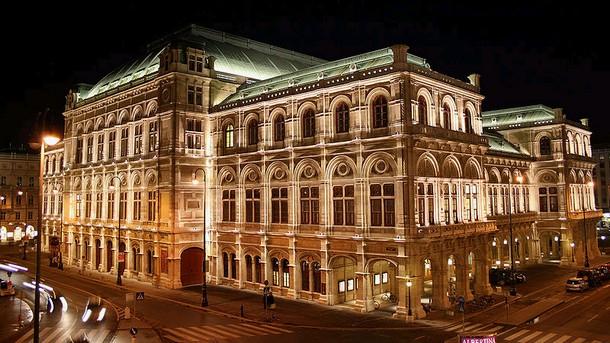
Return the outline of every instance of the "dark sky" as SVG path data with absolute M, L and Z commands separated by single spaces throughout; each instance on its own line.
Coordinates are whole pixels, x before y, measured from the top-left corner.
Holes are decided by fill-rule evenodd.
M 24 1 L 14 4 L 11 11 L 3 10 L 0 20 L 1 44 L 0 117 L 2 121 L 0 148 L 28 143 L 39 112 L 49 108 L 49 122 L 60 128 L 63 124 L 62 112 L 67 88 L 79 82 L 93 83 L 115 68 L 142 54 L 147 43 L 189 23 L 194 23 L 331 60 L 401 43 L 409 45 L 411 52 L 427 59 L 434 70 L 464 80 L 467 75 L 474 72 L 481 74 L 484 110 L 541 103 L 551 107 L 563 107 L 571 120 L 589 116 L 594 132 L 593 143 L 610 143 L 610 135 L 605 134 L 606 113 L 605 104 L 609 69 L 606 48 L 608 41 L 608 20 L 605 11 L 592 5 L 545 1 L 489 1 L 487 5 L 465 2 L 366 1 L 330 0 L 316 3 L 312 1 L 265 3 L 252 0 L 246 3 L 231 1 L 156 1 L 138 2 L 84 1 L 61 5 L 51 2 L 32 3 Z

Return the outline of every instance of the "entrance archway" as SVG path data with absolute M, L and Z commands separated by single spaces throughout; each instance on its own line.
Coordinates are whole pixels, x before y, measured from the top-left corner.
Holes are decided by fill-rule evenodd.
M 332 294 L 335 295 L 333 304 L 350 303 L 350 304 L 355 303 L 357 296 L 356 292 L 359 287 L 357 279 L 355 274 L 356 270 L 356 265 L 355 261 L 348 257 L 342 256 L 337 256 L 331 261 L 332 277 Z
M 476 280 L 475 282 L 476 274 L 475 256 L 473 252 L 468 253 L 467 265 L 468 275 L 469 289 L 473 296 L 475 295 L 475 288 Z
M 201 284 L 203 283 L 203 273 L 202 269 L 203 257 L 203 249 L 195 247 L 184 250 L 181 254 L 180 270 L 181 276 L 181 280 L 182 286 L 185 286 Z
M 423 285 L 423 289 L 421 299 L 421 303 L 427 306 L 431 306 L 433 295 L 433 288 L 432 267 L 431 260 L 427 258 L 423 260 L 424 268 Z
M 397 268 L 395 264 L 387 260 L 379 260 L 372 262 L 369 266 L 369 273 L 371 276 L 371 286 L 375 309 L 395 313 L 398 301 L 398 290 L 396 278 L 397 272 Z
M 540 250 L 542 259 L 544 262 L 555 263 L 560 263 L 562 254 L 561 243 L 561 236 L 559 232 L 551 231 L 544 231 L 540 233 Z
M 447 295 L 450 304 L 453 304 L 455 300 L 457 289 L 456 261 L 453 255 L 450 255 L 447 260 L 447 272 L 448 284 Z

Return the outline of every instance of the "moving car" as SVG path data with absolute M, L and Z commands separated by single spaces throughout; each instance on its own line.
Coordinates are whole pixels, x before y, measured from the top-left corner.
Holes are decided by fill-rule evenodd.
M 581 269 L 583 270 L 578 270 L 576 277 L 578 278 L 582 278 L 584 280 L 588 283 L 589 287 L 595 287 L 601 284 L 601 276 L 599 272 L 593 269 Z
M 14 295 L 15 293 L 15 289 L 11 280 L 4 280 L 0 279 L 0 296 Z
M 489 279 L 491 284 L 495 286 L 496 285 L 502 286 L 511 283 L 511 272 L 510 268 L 492 268 L 489 272 Z M 512 273 L 515 283 L 521 283 L 526 282 L 527 279 L 524 273 L 516 271 Z
M 107 309 L 103 304 L 101 297 L 89 297 L 81 318 L 83 323 L 92 322 L 99 322 L 103 321 Z
M 590 287 L 587 281 L 582 278 L 574 277 L 572 277 L 566 281 L 566 291 L 578 291 L 582 292 Z

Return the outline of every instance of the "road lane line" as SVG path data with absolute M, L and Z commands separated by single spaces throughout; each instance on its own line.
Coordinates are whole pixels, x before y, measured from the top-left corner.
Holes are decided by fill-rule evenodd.
M 65 332 L 60 328 L 55 328 L 55 330 L 47 336 L 48 331 L 52 330 L 50 328 L 46 328 L 41 332 L 40 337 L 40 338 L 44 338 L 44 340 L 42 340 L 42 343 L 48 343 L 53 342 L 55 337 L 63 332 Z
M 445 329 L 444 331 L 453 331 L 462 327 L 462 324 L 460 323 Z M 472 323 L 470 322 L 465 322 L 464 325 L 469 325 Z
M 529 341 L 537 336 L 538 336 L 544 332 L 541 331 L 536 331 L 531 334 L 522 338 L 523 339 L 519 340 L 519 343 L 525 343 L 529 342 Z
M 483 325 L 484 324 L 478 323 L 480 324 L 474 324 L 469 326 L 465 326 L 464 329 L 466 331 L 468 331 Z
M 210 338 L 205 336 L 197 335 L 197 332 L 192 332 L 194 331 L 188 330 L 191 328 L 179 327 L 174 329 L 176 330 L 183 333 L 188 338 L 192 341 L 194 340 L 198 342 L 201 341 L 209 341 L 212 339 Z
M 486 329 L 485 331 L 490 332 L 496 332 L 500 331 L 503 327 L 504 326 L 496 326 L 490 329 Z
M 587 341 L 585 340 L 587 339 L 580 337 L 571 342 L 572 343 L 581 343 L 585 341 Z
M 230 338 L 240 338 L 241 336 L 235 334 L 227 331 L 222 328 L 217 327 L 213 326 L 204 326 L 199 328 L 212 331 L 221 335 L 223 335 Z
M 529 330 L 523 329 L 512 335 L 505 338 L 505 340 L 510 341 L 529 332 Z
M 590 322 L 599 316 L 599 314 L 596 314 L 588 320 L 586 321 L 589 322 Z
M 85 334 L 86 330 L 85 329 L 81 329 L 77 331 L 76 334 L 72 335 L 71 333 L 71 337 L 75 339 L 80 339 Z M 93 343 L 97 342 L 93 339 L 93 337 L 92 336 L 88 336 L 90 341 Z
M 189 327 L 189 330 L 191 330 L 202 335 L 204 336 L 202 337 L 210 336 L 210 339 L 216 339 L 225 340 L 229 338 L 228 336 L 223 335 L 223 334 L 213 330 L 209 330 L 209 326 L 206 326 L 202 327 Z
M 546 342 L 555 336 L 557 335 L 554 333 L 548 333 L 548 334 L 542 337 L 535 342 L 536 343 L 544 343 Z
M 265 332 L 268 334 L 279 334 L 281 333 L 275 330 L 269 329 L 259 326 L 252 325 L 252 324 L 243 323 L 240 325 L 247 327 L 255 329 L 259 331 Z
M 15 343 L 22 343 L 29 339 L 33 334 L 33 329 L 30 329 L 30 330 L 18 339 Z
M 232 326 L 238 328 L 236 329 L 242 333 L 242 334 L 246 332 L 251 334 L 253 336 L 258 336 L 267 335 L 267 333 L 260 332 L 260 331 L 244 327 L 238 324 L 231 324 L 228 326 Z
M 286 333 L 294 333 L 294 331 L 289 330 L 285 329 L 275 326 L 264 324 L 260 327 L 272 328 L 272 329 L 280 331 Z
M 559 340 L 554 341 L 554 343 L 562 343 L 570 339 L 573 336 L 567 335 L 563 335 L 563 336 L 558 339 Z
M 197 338 L 193 339 L 189 334 L 185 334 L 178 330 L 179 328 L 164 328 L 163 330 L 170 333 L 173 337 L 169 337 L 173 340 L 177 342 L 181 342 L 188 341 L 190 342 L 197 341 Z M 178 339 L 173 339 L 178 336 Z

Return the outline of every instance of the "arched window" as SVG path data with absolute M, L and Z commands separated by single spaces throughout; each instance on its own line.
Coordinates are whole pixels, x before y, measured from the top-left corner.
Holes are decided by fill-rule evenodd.
M 442 115 L 443 119 L 442 126 L 447 129 L 451 129 L 451 110 L 448 105 L 449 104 L 444 104 L 443 107 L 442 111 Z
M 282 266 L 282 287 L 289 288 L 290 286 L 290 274 L 289 261 L 286 259 L 282 259 L 281 268 Z
M 303 291 L 308 291 L 310 290 L 309 285 L 309 279 L 310 281 L 309 274 L 309 263 L 306 261 L 301 261 L 301 279 L 302 283 L 301 287 Z
M 147 273 L 149 274 L 153 274 L 153 254 L 152 250 L 148 250 L 147 253 Z
M 428 124 L 427 115 L 428 117 L 427 108 L 427 104 L 424 96 L 420 96 L 418 100 L 418 122 L 421 124 L 426 125 Z
M 284 120 L 283 116 L 280 115 L 275 119 L 274 124 L 274 141 L 279 142 L 284 140 L 285 138 L 285 127 Z
M 344 133 L 349 131 L 349 108 L 347 104 L 346 103 L 342 103 L 337 107 L 335 117 L 336 115 L 336 132 L 339 133 Z
M 540 155 L 544 156 L 546 155 L 550 155 L 551 153 L 551 143 L 550 138 L 545 136 L 540 139 Z
M 322 292 L 322 288 L 321 283 L 322 285 L 321 278 L 321 267 L 320 263 L 316 262 L 313 262 L 311 267 L 313 270 L 313 283 L 314 287 L 313 291 L 316 292 L 320 293 Z
M 303 119 L 303 138 L 312 137 L 315 135 L 315 116 L 313 110 L 309 110 L 304 114 Z
M 380 128 L 388 126 L 388 107 L 387 100 L 382 96 L 378 96 L 373 103 L 374 128 Z
M 236 279 L 237 277 L 237 266 L 236 255 L 233 253 L 232 252 L 230 256 L 231 260 L 231 278 Z
M 258 143 L 258 122 L 255 120 L 251 120 L 248 125 L 248 144 L 250 145 L 254 145 Z
M 466 133 L 472 133 L 472 125 L 471 120 L 472 116 L 469 109 L 466 109 L 464 114 L 465 132 Z
M 254 260 L 255 268 L 255 279 L 254 281 L 258 283 L 261 283 L 263 279 L 263 271 L 262 267 L 261 258 L 258 256 L 256 256 Z
M 272 261 L 272 284 L 275 286 L 279 286 L 279 262 L 277 258 L 272 258 L 271 263 Z
M 223 276 L 226 278 L 228 278 L 229 274 L 229 267 L 228 254 L 225 252 L 224 251 L 222 255 L 223 269 Z
M 225 146 L 226 148 L 230 148 L 233 147 L 234 141 L 234 130 L 233 125 L 230 124 L 226 126 L 224 134 L 225 140 Z
M 246 280 L 252 282 L 252 271 L 253 273 L 252 266 L 252 258 L 250 255 L 246 255 L 245 261 L 246 265 Z

